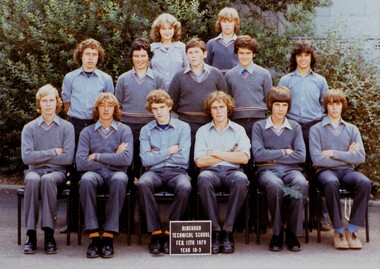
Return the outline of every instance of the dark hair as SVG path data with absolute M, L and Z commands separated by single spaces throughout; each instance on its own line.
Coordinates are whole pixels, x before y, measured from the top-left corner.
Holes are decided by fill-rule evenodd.
M 138 38 L 134 39 L 129 49 L 129 56 L 132 61 L 133 53 L 135 51 L 145 50 L 148 54 L 149 60 L 151 60 L 153 56 L 154 53 L 151 50 L 150 44 L 149 43 L 147 39 L 143 38 Z
M 234 100 L 231 95 L 228 94 L 222 91 L 215 91 L 211 93 L 210 93 L 208 97 L 205 99 L 204 104 L 204 108 L 207 115 L 211 116 L 211 107 L 212 103 L 216 101 L 220 101 L 225 103 L 227 107 L 228 114 L 229 118 L 232 114 L 235 108 L 235 104 Z
M 327 112 L 327 107 L 329 103 L 341 102 L 342 104 L 342 113 L 340 114 L 344 115 L 347 111 L 348 107 L 347 100 L 345 96 L 343 91 L 340 89 L 330 89 L 324 94 L 323 99 L 323 105 L 326 112 Z
M 150 92 L 147 97 L 145 107 L 147 111 L 152 112 L 152 110 L 151 106 L 154 102 L 156 104 L 160 104 L 165 103 L 167 106 L 172 107 L 173 105 L 173 101 L 169 94 L 164 90 L 160 89 L 158 89 Z
M 109 92 L 104 92 L 106 93 L 100 93 L 97 98 L 93 109 L 93 118 L 95 121 L 99 119 L 99 113 L 98 106 L 102 103 L 109 103 L 114 105 L 113 119 L 117 121 L 120 121 L 122 114 L 122 112 L 117 99 L 113 94 Z
M 204 41 L 203 41 L 199 38 L 194 38 L 190 40 L 186 43 L 186 54 L 187 52 L 190 48 L 192 48 L 197 47 L 201 49 L 204 53 L 206 50 L 206 45 Z
M 270 112 L 272 111 L 272 109 L 273 103 L 278 102 L 283 102 L 288 104 L 288 111 L 290 110 L 291 106 L 291 92 L 287 87 L 283 86 L 279 86 L 275 87 L 272 87 L 268 94 L 267 101 L 267 107 Z
M 237 54 L 239 49 L 239 48 L 251 50 L 254 53 L 252 54 L 256 54 L 257 50 L 257 42 L 253 38 L 248 35 L 240 35 L 242 36 L 238 36 L 234 44 L 235 48 L 234 49 L 235 54 Z
M 82 59 L 83 53 L 86 48 L 89 48 L 94 49 L 98 51 L 98 60 L 97 65 L 101 65 L 104 62 L 105 54 L 104 48 L 102 46 L 97 40 L 90 38 L 83 41 L 77 45 L 74 51 L 73 56 L 74 61 L 79 65 L 82 65 Z
M 314 69 L 316 62 L 317 55 L 314 48 L 311 43 L 310 41 L 304 40 L 299 40 L 297 41 L 296 41 L 293 48 L 291 52 L 290 61 L 290 65 L 289 67 L 290 71 L 294 71 L 297 67 L 296 56 L 300 54 L 305 52 L 306 53 L 311 54 L 311 62 L 310 66 L 312 70 Z

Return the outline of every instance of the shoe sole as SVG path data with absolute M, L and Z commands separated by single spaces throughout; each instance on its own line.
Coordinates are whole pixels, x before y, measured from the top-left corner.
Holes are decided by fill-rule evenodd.
M 91 256 L 87 255 L 86 257 L 90 259 L 98 258 L 100 255 L 95 255 Z
M 275 248 L 277 249 L 272 248 L 268 248 L 269 250 L 274 252 L 278 252 L 283 250 L 283 248 Z
M 44 252 L 44 253 L 49 255 L 58 253 L 57 249 L 56 251 L 49 252 L 45 251 Z
M 24 252 L 26 251 L 22 252 L 27 255 L 34 254 L 36 253 L 36 250 L 32 251 Z

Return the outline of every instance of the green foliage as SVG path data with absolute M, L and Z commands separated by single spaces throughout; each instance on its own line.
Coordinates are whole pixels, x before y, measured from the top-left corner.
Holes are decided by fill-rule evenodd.
M 375 59 L 373 55 L 368 55 L 368 49 L 362 44 L 365 44 L 365 38 L 360 36 L 348 39 L 342 36 L 343 29 L 341 25 L 337 24 L 331 31 L 327 33 L 326 39 L 315 42 L 319 56 L 317 64 L 318 72 L 326 77 L 330 88 L 338 88 L 343 90 L 347 96 L 348 104 L 348 110 L 347 114 L 344 118 L 358 127 L 361 133 L 366 152 L 366 163 L 360 166 L 360 170 L 374 181 L 380 182 L 380 148 L 379 142 L 380 131 L 379 127 L 380 123 L 380 107 L 379 102 L 380 98 L 378 74 L 379 70 L 374 63 L 379 62 L 379 58 Z
M 134 38 L 143 36 L 149 38 L 150 27 L 154 19 L 163 12 L 170 12 L 182 22 L 182 41 L 185 42 L 196 35 L 206 41 L 216 36 L 215 24 L 219 10 L 226 6 L 232 6 L 238 10 L 241 20 L 241 28 L 239 34 L 249 34 L 256 38 L 260 47 L 254 61 L 271 70 L 275 84 L 279 76 L 287 71 L 288 61 L 285 56 L 289 53 L 294 37 L 313 37 L 314 25 L 314 8 L 329 5 L 330 0 L 289 0 L 285 1 L 269 0 L 260 0 L 256 1 L 242 0 L 229 1 L 225 0 L 154 0 L 148 1 L 126 0 L 8 0 L 0 4 L 0 134 L 2 138 L 0 145 L 0 169 L 11 173 L 22 171 L 23 165 L 20 158 L 20 134 L 24 124 L 37 116 L 34 103 L 36 89 L 49 82 L 60 89 L 64 75 L 77 67 L 72 58 L 73 49 L 77 43 L 89 37 L 99 40 L 105 48 L 107 58 L 100 68 L 111 75 L 115 82 L 119 75 L 131 68 L 128 55 L 128 48 Z M 367 165 L 362 168 L 370 171 L 372 179 L 380 181 L 379 176 L 380 167 L 375 161 L 379 159 L 378 132 L 378 124 L 379 106 L 375 103 L 379 98 L 373 78 L 374 69 L 359 52 L 360 46 L 343 47 L 338 36 L 330 35 L 327 40 L 317 45 L 321 55 L 319 63 L 320 73 L 327 77 L 330 87 L 343 87 L 349 96 L 350 110 L 346 118 L 360 127 L 367 151 Z

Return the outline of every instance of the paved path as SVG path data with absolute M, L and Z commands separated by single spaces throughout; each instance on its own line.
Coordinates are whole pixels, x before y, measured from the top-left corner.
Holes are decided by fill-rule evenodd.
M 131 247 L 126 245 L 126 235 L 123 234 L 115 239 L 115 257 L 107 260 L 99 258 L 91 260 L 85 257 L 88 240 L 84 234 L 82 238 L 82 245 L 78 247 L 76 234 L 72 234 L 71 238 L 72 242 L 71 246 L 66 246 L 65 240 L 66 236 L 62 234 L 55 234 L 58 246 L 58 255 L 47 255 L 42 252 L 43 234 L 38 230 L 38 252 L 33 255 L 23 255 L 23 246 L 17 245 L 17 232 L 16 228 L 17 208 L 17 198 L 15 190 L 9 189 L 0 189 L 0 269 L 17 269 L 21 268 L 30 269 L 87 269 L 107 268 L 116 269 L 120 268 L 127 269 L 151 268 L 174 269 L 211 269 L 216 268 L 220 269 L 231 268 L 243 269 L 247 268 L 272 269 L 280 268 L 285 269 L 297 268 L 308 269 L 380 269 L 380 207 L 372 204 L 369 209 L 370 237 L 371 242 L 365 243 L 364 229 L 360 230 L 359 235 L 363 243 L 363 249 L 358 251 L 349 250 L 339 251 L 334 249 L 331 233 L 327 232 L 322 233 L 322 242 L 317 244 L 315 229 L 310 235 L 310 243 L 304 244 L 301 238 L 303 249 L 300 253 L 293 253 L 285 249 L 277 254 L 266 249 L 270 239 L 270 229 L 267 234 L 262 236 L 262 242 L 259 246 L 255 242 L 255 234 L 250 234 L 250 244 L 244 244 L 244 233 L 235 233 L 236 251 L 232 254 L 223 254 L 207 256 L 171 256 L 165 255 L 153 256 L 148 253 L 147 246 L 149 239 L 145 234 L 143 238 L 143 245 L 137 245 L 137 236 L 133 234 Z M 65 220 L 65 203 L 59 203 L 57 228 L 62 227 Z M 25 241 L 25 233 L 23 229 L 22 240 Z

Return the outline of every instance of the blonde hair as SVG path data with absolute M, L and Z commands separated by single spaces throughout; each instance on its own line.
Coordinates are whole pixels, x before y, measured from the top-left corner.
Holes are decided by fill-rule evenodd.
M 52 93 L 55 95 L 57 104 L 56 105 L 56 113 L 58 114 L 62 109 L 62 101 L 60 97 L 59 96 L 58 90 L 50 84 L 46 84 L 37 91 L 36 96 L 36 102 L 37 112 L 40 113 L 41 113 L 41 109 L 40 102 L 41 98 L 42 98 Z
M 237 10 L 233 8 L 229 7 L 225 7 L 220 11 L 218 15 L 218 19 L 215 25 L 217 33 L 218 32 L 222 32 L 221 23 L 222 20 L 226 19 L 230 21 L 234 21 L 235 22 L 234 31 L 235 33 L 239 31 L 240 29 L 240 19 Z
M 222 91 L 218 91 L 218 90 L 209 94 L 209 96 L 205 99 L 204 104 L 204 108 L 207 115 L 211 116 L 211 105 L 216 101 L 224 102 L 226 104 L 228 113 L 228 116 L 231 116 L 235 108 L 235 104 L 234 100 L 231 95 L 228 94 Z
M 181 36 L 181 24 L 173 15 L 166 13 L 162 13 L 164 14 L 159 15 L 154 21 L 151 27 L 150 36 L 154 42 L 161 42 L 160 28 L 166 23 L 173 27 L 174 27 L 174 34 L 172 39 L 174 39 L 171 41 L 179 41 Z
M 99 113 L 98 106 L 103 103 L 108 103 L 114 105 L 114 109 L 113 116 L 114 120 L 120 121 L 122 114 L 122 112 L 119 106 L 119 104 L 117 98 L 112 93 L 106 92 L 107 93 L 103 93 L 99 94 L 96 100 L 93 110 L 93 118 L 95 121 L 99 119 Z
M 145 107 L 147 111 L 152 112 L 152 107 L 151 109 L 152 104 L 161 104 L 163 103 L 170 107 L 174 106 L 173 105 L 173 101 L 169 94 L 164 90 L 160 89 L 158 89 L 150 92 L 147 97 Z

